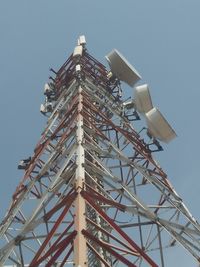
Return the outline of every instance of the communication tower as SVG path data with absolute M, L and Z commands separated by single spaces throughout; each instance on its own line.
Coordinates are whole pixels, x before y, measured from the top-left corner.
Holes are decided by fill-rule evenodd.
M 164 266 L 167 261 L 164 248 L 171 247 L 179 242 L 198 262 L 200 249 L 200 226 L 191 214 L 169 181 L 166 174 L 154 159 L 153 154 L 162 150 L 162 142 L 168 143 L 177 135 L 158 109 L 153 105 L 148 85 L 144 84 L 136 85 L 141 78 L 139 74 L 117 50 L 113 50 L 106 57 L 109 65 L 108 69 L 87 52 L 85 36 L 80 36 L 76 47 L 71 55 L 58 71 L 51 70 L 53 75 L 44 88 L 45 100 L 40 109 L 41 113 L 47 116 L 47 124 L 35 148 L 32 156 L 19 162 L 18 168 L 25 171 L 23 178 L 14 192 L 10 206 L 0 226 L 0 266 L 28 266 L 32 267 L 43 266 L 107 267 Z M 122 87 L 124 82 L 134 89 L 134 97 L 124 99 Z M 144 117 L 146 121 L 146 127 L 141 127 L 140 117 Z

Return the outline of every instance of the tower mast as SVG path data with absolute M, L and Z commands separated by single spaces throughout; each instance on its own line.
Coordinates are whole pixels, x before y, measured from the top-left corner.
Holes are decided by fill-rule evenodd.
M 81 192 L 84 188 L 85 182 L 85 172 L 84 168 L 85 160 L 85 153 L 83 145 L 83 139 L 84 135 L 83 130 L 83 116 L 81 115 L 82 109 L 82 91 L 81 84 L 78 89 L 78 105 L 77 128 L 76 134 L 77 142 L 77 155 L 76 166 L 77 164 L 75 183 L 75 187 L 78 194 L 76 199 L 75 202 L 75 230 L 78 232 L 74 241 L 74 260 L 75 266 L 88 266 L 87 263 L 87 257 L 86 240 L 82 232 L 83 229 L 86 230 L 86 220 L 85 216 L 86 210 L 86 206 L 85 199 L 82 197 Z

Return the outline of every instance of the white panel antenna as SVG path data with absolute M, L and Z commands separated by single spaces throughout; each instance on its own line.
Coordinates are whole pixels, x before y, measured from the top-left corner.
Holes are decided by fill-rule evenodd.
M 75 67 L 76 71 L 76 72 L 80 72 L 81 70 L 81 65 L 80 64 L 76 65 L 76 69 Z
M 106 57 L 106 59 L 108 62 L 112 72 L 118 79 L 123 81 L 127 83 L 128 85 L 132 87 L 135 83 L 141 79 L 141 77 L 134 67 L 132 66 L 120 52 L 115 49 L 109 53 Z
M 81 45 L 86 45 L 86 39 L 84 35 L 81 35 L 78 40 L 78 44 Z
M 44 104 L 41 104 L 40 108 L 40 112 L 44 114 L 46 113 L 46 108 Z
M 158 109 L 155 107 L 145 114 L 149 133 L 154 137 L 166 143 L 170 142 L 170 141 L 176 137 L 176 133 L 175 132 L 164 117 Z
M 81 45 L 77 45 L 79 46 L 76 46 L 73 53 L 73 57 L 78 57 L 82 56 L 83 51 L 83 47 Z
M 135 96 L 134 98 L 135 104 L 137 111 L 143 114 L 148 112 L 149 111 L 153 108 L 150 92 L 147 84 L 143 84 L 145 85 L 137 86 L 135 89 Z
M 45 82 L 44 89 L 44 94 L 46 94 L 50 92 L 51 90 L 52 92 L 52 90 L 47 82 L 46 84 Z

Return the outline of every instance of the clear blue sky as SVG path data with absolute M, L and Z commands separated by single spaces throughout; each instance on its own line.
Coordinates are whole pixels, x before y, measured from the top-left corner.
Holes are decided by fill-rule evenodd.
M 1 169 L 0 204 L 0 218 L 4 215 L 5 211 L 9 204 L 11 196 L 22 175 L 16 168 L 19 160 L 32 154 L 35 145 L 45 124 L 45 119 L 39 112 L 39 107 L 43 100 L 43 85 L 48 79 L 50 66 L 56 69 L 62 64 L 72 51 L 80 34 L 86 34 L 88 51 L 105 64 L 104 57 L 113 47 L 121 51 L 136 68 L 143 77 L 143 82 L 149 84 L 154 104 L 163 112 L 178 134 L 178 138 L 168 145 L 164 146 L 165 150 L 157 155 L 157 159 L 168 174 L 171 181 L 195 217 L 200 220 L 199 204 L 200 200 L 200 176 L 199 172 L 200 160 L 199 152 L 200 148 L 199 138 L 200 132 L 199 108 L 200 88 L 200 0 L 171 0 L 167 1 L 153 0 L 103 0 L 99 1 L 91 0 L 53 0 L 15 1 L 1 0 L 0 9 L 0 119 L 1 126 L 0 137 L 0 165 Z M 169 251 L 168 267 L 173 266 L 180 266 L 185 267 L 197 265 L 185 251 L 174 248 Z M 125 93 L 132 95 L 131 89 Z

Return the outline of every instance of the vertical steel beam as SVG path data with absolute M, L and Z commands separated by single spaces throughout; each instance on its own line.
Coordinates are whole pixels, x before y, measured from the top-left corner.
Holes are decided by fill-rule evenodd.
M 77 163 L 76 175 L 75 186 L 78 193 L 78 195 L 75 202 L 75 230 L 78 232 L 74 241 L 74 259 L 75 267 L 84 267 L 88 266 L 87 261 L 87 255 L 86 240 L 82 232 L 83 229 L 86 229 L 86 220 L 85 216 L 86 208 L 85 200 L 80 193 L 83 187 L 83 185 L 85 181 L 85 172 L 84 168 L 85 156 L 83 145 L 82 146 L 83 140 L 83 117 L 81 113 L 83 107 L 82 102 L 82 89 L 80 85 L 78 91 L 79 95 L 77 126 L 76 135 L 78 147 L 77 150 L 76 165 Z

